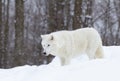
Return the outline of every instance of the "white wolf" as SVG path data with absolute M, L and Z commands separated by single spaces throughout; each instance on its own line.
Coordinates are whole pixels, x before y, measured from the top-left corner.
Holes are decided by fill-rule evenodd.
M 82 28 L 80 29 L 79 29 L 71 31 L 66 31 L 66 30 L 55 32 L 49 34 L 43 35 L 41 35 L 42 41 L 41 43 L 44 49 L 44 54 L 47 55 L 51 54 L 52 55 L 60 57 L 61 63 L 62 65 L 66 65 L 69 64 L 72 58 L 78 56 L 79 54 L 83 54 L 83 53 L 88 55 L 89 59 L 102 58 L 103 58 L 104 54 L 103 53 L 102 43 L 101 38 L 99 34 L 95 29 L 91 28 Z

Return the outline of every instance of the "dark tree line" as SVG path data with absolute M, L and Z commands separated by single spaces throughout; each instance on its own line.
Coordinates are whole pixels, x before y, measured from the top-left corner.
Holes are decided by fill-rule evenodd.
M 103 45 L 120 45 L 120 8 L 120 1 L 118 0 L 0 0 L 0 68 L 9 68 L 13 67 L 27 64 L 31 65 L 35 65 L 46 64 L 50 62 L 53 57 L 54 56 L 50 56 L 46 57 L 42 55 L 41 39 L 40 36 L 42 34 L 50 33 L 50 32 L 62 30 L 72 30 L 80 28 L 91 27 L 93 27 L 98 30 L 98 31 L 101 35 L 103 41 Z

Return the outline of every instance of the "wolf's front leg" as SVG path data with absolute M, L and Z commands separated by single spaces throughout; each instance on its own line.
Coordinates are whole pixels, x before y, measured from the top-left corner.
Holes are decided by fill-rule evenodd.
M 61 63 L 62 66 L 67 65 L 70 63 L 70 59 L 66 58 L 60 57 Z

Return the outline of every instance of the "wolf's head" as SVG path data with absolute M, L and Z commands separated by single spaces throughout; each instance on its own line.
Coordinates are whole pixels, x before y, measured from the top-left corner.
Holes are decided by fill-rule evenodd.
M 44 50 L 43 53 L 45 56 L 48 56 L 49 54 L 54 55 L 56 52 L 57 48 L 56 41 L 54 36 L 50 34 L 45 34 L 47 35 L 41 35 L 42 41 L 41 43 Z

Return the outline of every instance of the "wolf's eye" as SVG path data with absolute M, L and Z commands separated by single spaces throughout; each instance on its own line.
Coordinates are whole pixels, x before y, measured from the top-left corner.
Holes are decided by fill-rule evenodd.
M 48 48 L 50 45 L 51 44 L 48 44 Z

